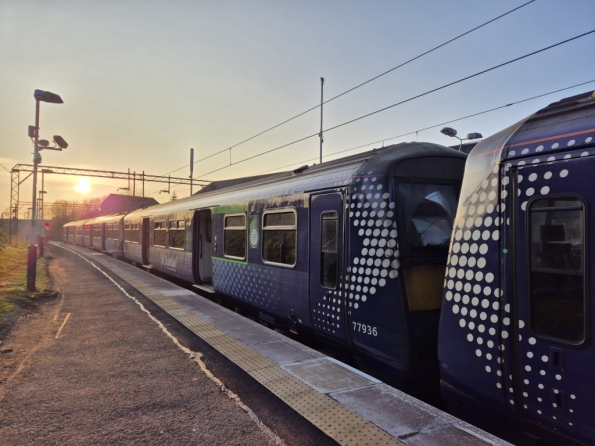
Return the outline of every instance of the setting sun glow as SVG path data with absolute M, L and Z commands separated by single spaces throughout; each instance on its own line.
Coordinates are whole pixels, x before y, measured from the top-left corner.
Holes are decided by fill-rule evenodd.
M 89 193 L 91 189 L 91 185 L 89 180 L 86 178 L 79 178 L 78 181 L 77 185 L 75 186 L 74 190 L 84 195 Z

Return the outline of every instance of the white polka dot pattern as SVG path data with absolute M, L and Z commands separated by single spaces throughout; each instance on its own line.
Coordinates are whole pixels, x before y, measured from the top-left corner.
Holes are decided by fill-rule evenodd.
M 395 214 L 396 203 L 391 200 L 388 187 L 370 172 L 359 172 L 360 177 L 353 179 L 351 188 L 349 220 L 351 228 L 350 248 L 345 285 L 345 297 L 348 303 L 349 314 L 353 314 L 365 307 L 366 302 L 373 300 L 381 289 L 387 285 L 388 281 L 397 278 L 400 265 Z
M 505 352 L 512 347 L 510 303 L 501 287 L 500 256 L 512 255 L 506 249 L 509 242 L 501 243 L 501 238 L 508 234 L 510 221 L 508 206 L 512 206 L 512 188 L 511 168 L 516 165 L 518 191 L 513 193 L 518 197 L 521 210 L 526 211 L 528 202 L 535 197 L 551 195 L 556 192 L 556 185 L 572 176 L 571 166 L 565 163 L 571 159 L 595 154 L 595 149 L 547 155 L 539 152 L 579 145 L 578 138 L 551 142 L 547 148 L 543 143 L 513 149 L 508 152 L 509 160 L 493 167 L 489 176 L 474 187 L 466 183 L 464 189 L 466 196 L 461 195 L 445 279 L 445 299 L 443 311 L 450 311 L 454 318 L 475 360 L 483 362 L 482 369 L 489 375 L 494 375 L 493 386 L 507 392 L 510 405 L 516 402 L 511 376 L 507 381 L 504 375 Z M 554 417 L 556 407 L 551 405 L 551 382 L 564 383 L 564 371 L 553 374 L 545 386 L 544 376 L 549 378 L 549 344 L 543 343 L 532 336 L 525 320 L 518 320 L 520 350 L 526 353 L 521 357 L 522 385 L 517 391 L 525 409 L 532 410 L 538 415 Z M 525 170 L 537 165 L 547 168 L 534 172 Z M 524 154 L 527 158 L 517 160 L 509 158 Z M 575 413 L 571 403 L 567 403 L 569 414 Z M 587 137 L 580 144 L 588 144 L 592 137 Z M 576 400 L 576 393 L 571 393 L 570 401 Z

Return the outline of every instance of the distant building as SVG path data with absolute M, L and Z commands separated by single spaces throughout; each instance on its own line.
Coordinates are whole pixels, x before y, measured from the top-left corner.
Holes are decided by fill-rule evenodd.
M 129 212 L 142 208 L 154 205 L 159 204 L 154 198 L 114 194 L 110 194 L 100 205 L 102 215 L 116 214 L 120 213 Z

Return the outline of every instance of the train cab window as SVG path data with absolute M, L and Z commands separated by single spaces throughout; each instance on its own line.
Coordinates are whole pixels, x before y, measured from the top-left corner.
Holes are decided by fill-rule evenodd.
M 234 214 L 230 215 L 225 215 L 224 220 L 224 256 L 239 259 L 245 259 L 246 255 L 246 218 L 245 214 Z
M 293 209 L 289 211 L 279 211 L 265 212 L 263 216 L 262 241 L 262 255 L 264 263 L 271 263 L 289 266 L 294 266 L 296 263 L 296 256 L 297 236 L 296 213 Z
M 405 232 L 405 247 L 408 254 L 447 254 L 458 200 L 458 190 L 453 184 L 412 183 L 398 183 L 397 187 L 402 215 L 401 220 L 404 224 L 401 232 Z M 387 210 L 387 216 L 391 217 L 393 210 Z
M 584 342 L 586 338 L 585 247 L 585 205 L 579 197 L 555 197 L 534 200 L 529 207 L 528 220 L 529 268 L 529 298 L 530 324 L 532 329 L 537 335 L 577 344 Z
M 321 252 L 320 275 L 320 283 L 322 287 L 330 289 L 336 289 L 337 285 L 338 269 L 338 224 L 339 220 L 337 212 L 322 212 L 321 221 Z
M 167 234 L 166 221 L 155 221 L 154 224 L 154 240 L 153 244 L 156 246 L 160 246 L 165 247 L 166 245 Z
M 185 249 L 185 220 L 178 220 L 176 221 L 169 221 L 169 247 L 177 249 Z

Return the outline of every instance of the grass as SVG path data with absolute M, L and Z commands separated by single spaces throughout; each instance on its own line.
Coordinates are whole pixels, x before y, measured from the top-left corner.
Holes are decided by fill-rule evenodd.
M 28 242 L 20 241 L 17 246 L 6 245 L 0 249 L 0 319 L 12 312 L 18 307 L 27 307 L 33 304 L 36 298 L 35 293 L 27 291 L 26 287 L 27 281 L 26 275 L 27 271 L 27 254 Z M 43 290 L 49 289 L 51 285 L 48 268 L 48 259 L 41 257 L 37 261 L 36 289 Z

